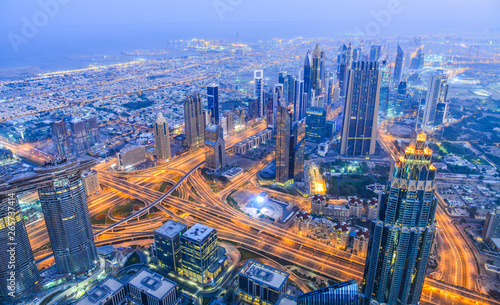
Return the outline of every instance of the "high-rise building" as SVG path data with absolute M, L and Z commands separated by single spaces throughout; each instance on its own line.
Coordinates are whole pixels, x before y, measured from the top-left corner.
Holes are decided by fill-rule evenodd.
M 401 81 L 398 86 L 396 103 L 395 104 L 394 111 L 396 116 L 399 116 L 403 114 L 405 103 L 407 91 L 407 85 L 406 81 Z
M 296 80 L 294 76 L 292 75 L 287 75 L 287 84 L 286 99 L 288 104 L 294 105 L 296 92 Z
M 436 168 L 431 164 L 432 152 L 428 147 L 425 134 L 421 133 L 413 136 L 410 144 L 395 165 L 394 172 L 380 203 L 377 221 L 373 222 L 371 226 L 368 251 L 361 291 L 363 299 L 361 304 L 419 304 L 431 247 L 436 229 L 435 220 L 437 201 L 434 195 Z
M 289 110 L 285 103 L 283 102 L 278 104 L 277 111 L 277 116 L 276 135 L 275 158 L 275 178 L 276 182 L 282 184 L 286 183 L 289 179 L 289 167 L 290 145 L 291 121 L 291 115 Z
M 219 110 L 220 112 L 219 101 L 219 96 L 218 92 L 219 86 L 215 84 L 210 84 L 212 85 L 207 86 L 207 99 L 208 109 L 210 110 L 211 114 L 211 123 L 216 125 L 220 123 L 219 121 L 220 117 Z
M 448 90 L 448 80 L 446 74 L 436 74 L 431 76 L 428 89 L 425 103 L 425 107 L 424 120 L 423 125 L 426 126 L 432 123 L 442 123 L 446 115 L 444 114 L 441 115 L 441 121 L 436 121 L 436 113 L 438 104 L 442 103 L 446 103 L 447 94 Z M 446 110 L 446 106 L 444 109 Z
M 355 280 L 349 280 L 351 281 L 344 282 L 302 294 L 297 297 L 297 305 L 359 305 L 359 298 L 358 285 Z
M 385 111 L 386 117 L 391 117 L 393 109 L 390 109 L 389 103 L 390 89 L 390 70 L 387 59 L 385 59 L 380 66 L 381 76 L 381 82 L 379 103 L 381 110 Z
M 340 95 L 341 97 L 345 97 L 346 93 L 347 83 L 348 70 L 349 72 L 348 64 L 345 62 L 341 63 L 340 63 L 338 75 L 340 91 Z
M 167 122 L 161 113 L 158 113 L 157 118 L 154 125 L 155 143 L 156 153 L 157 159 L 162 160 L 167 160 L 171 158 L 170 139 L 168 123 Z
M 353 61 L 353 51 L 351 43 L 350 42 L 348 48 L 347 46 L 345 61 L 347 65 L 347 69 L 350 69 L 352 67 Z
M 220 117 L 220 124 L 219 124 L 221 127 L 223 131 L 223 136 L 226 136 L 228 132 L 227 122 L 227 118 L 225 117 Z
M 316 44 L 315 48 L 312 54 L 312 68 L 311 72 L 312 78 L 312 82 L 311 87 L 313 91 L 314 89 L 315 95 L 320 95 L 322 92 L 321 82 L 321 78 L 320 76 L 322 72 L 321 69 L 321 51 L 319 47 L 319 44 Z
M 295 183 L 303 181 L 305 177 L 304 170 L 304 162 L 305 148 L 306 134 L 305 130 L 306 128 L 306 124 L 305 119 L 301 119 L 301 120 L 294 122 L 291 127 L 290 137 L 289 160 L 289 179 L 293 179 Z
M 205 128 L 208 124 L 210 124 L 211 121 L 210 112 L 208 109 L 203 109 L 203 114 L 204 124 Z
M 0 197 L 0 293 L 0 299 L 8 301 L 12 301 L 11 304 L 17 304 L 17 300 L 26 292 L 33 288 L 39 280 L 39 273 L 33 255 L 20 206 L 17 197 L 14 192 Z
M 184 104 L 185 131 L 186 137 L 186 144 L 189 148 L 194 149 L 201 147 L 204 143 L 205 123 L 204 123 L 202 102 L 199 94 L 194 95 L 186 97 Z
M 59 120 L 50 123 L 51 132 L 52 136 L 52 140 L 58 156 L 60 157 L 64 157 L 70 154 L 70 148 L 69 139 L 65 123 L 63 120 Z
M 209 281 L 208 270 L 211 265 L 216 261 L 218 245 L 217 231 L 214 229 L 198 223 L 194 225 L 181 235 L 181 246 L 182 266 L 183 274 L 191 278 L 200 283 L 205 283 Z
M 227 133 L 230 134 L 233 132 L 235 123 L 234 122 L 234 113 L 231 111 L 227 111 L 224 113 L 224 117 L 226 118 L 227 129 Z
M 378 111 L 379 105 L 379 95 L 381 76 L 380 77 L 379 64 L 376 62 L 355 62 L 349 71 L 347 95 L 344 110 L 344 119 L 342 127 L 342 133 L 340 154 L 355 156 L 371 155 L 375 153 Z
M 325 86 L 324 81 L 327 75 L 326 66 L 326 55 L 324 51 L 321 51 L 320 66 L 320 76 L 321 84 L 323 87 Z
M 218 172 L 222 170 L 226 165 L 225 144 L 222 127 L 219 125 L 215 125 L 211 124 L 207 126 L 206 131 L 205 144 L 208 148 L 208 149 L 205 155 L 206 165 L 209 168 L 214 170 Z
M 402 79 L 403 68 L 404 64 L 404 59 L 405 53 L 404 51 L 398 43 L 397 52 L 394 70 L 394 75 L 393 80 L 394 78 L 394 84 L 399 84 Z
M 146 151 L 144 146 L 138 145 L 131 145 L 125 147 L 118 152 L 117 155 L 118 170 L 124 171 L 132 168 L 146 161 Z
M 381 46 L 379 45 L 372 45 L 370 49 L 370 61 L 378 61 L 380 57 L 381 51 Z
M 257 114 L 259 119 L 263 118 L 264 116 L 264 93 L 263 74 L 263 70 L 255 70 L 254 73 L 254 94 L 257 98 Z
M 50 183 L 38 189 L 39 197 L 57 269 L 59 273 L 68 274 L 79 274 L 94 268 L 98 260 L 88 208 L 79 167 L 79 160 L 64 160 L 48 162 L 43 166 L 35 169 L 36 173 L 44 174 L 51 173 L 53 178 Z
M 89 170 L 82 173 L 82 181 L 85 192 L 85 193 L 87 197 L 97 193 L 100 189 L 99 178 L 98 174 L 96 170 Z
M 154 235 L 156 254 L 159 263 L 168 267 L 172 270 L 177 273 L 181 270 L 181 249 L 180 236 L 187 231 L 187 225 L 173 220 L 169 220 L 154 231 Z
M 238 273 L 238 287 L 237 292 L 241 299 L 246 303 L 253 304 L 266 305 L 277 304 L 280 297 L 286 293 L 287 287 L 287 281 L 290 275 L 289 273 L 273 268 L 250 259 L 246 263 Z
M 425 58 L 421 48 L 420 47 L 417 51 L 417 55 L 411 60 L 411 69 L 422 69 L 424 65 L 425 61 Z
M 286 103 L 285 100 L 283 92 L 283 84 L 279 83 L 278 83 L 274 85 L 272 93 L 272 97 L 270 100 L 271 105 L 269 105 L 269 111 L 270 111 L 268 119 L 268 128 L 272 128 L 274 130 L 276 129 L 277 123 L 277 117 L 278 107 L 280 103 Z
M 305 57 L 304 68 L 303 78 L 304 84 L 304 91 L 303 91 L 307 96 L 307 102 L 308 104 L 311 98 L 311 94 L 313 83 L 312 85 L 313 80 L 312 71 L 313 61 L 311 53 L 308 51 Z
M 325 131 L 326 117 L 326 111 L 324 108 L 316 107 L 312 107 L 307 110 L 306 125 L 306 137 L 308 141 L 319 143 L 323 141 Z
M 483 227 L 482 236 L 484 241 L 489 241 L 492 239 L 496 239 L 500 238 L 500 214 L 498 211 L 494 211 L 489 213 L 488 212 L 487 217 L 485 223 Z
M 304 118 L 306 114 L 307 104 L 306 100 L 304 97 L 304 81 L 299 79 L 296 79 L 295 84 L 295 91 L 294 112 L 294 120 L 296 121 L 300 120 Z
M 287 72 L 280 72 L 278 76 L 278 83 L 282 84 L 283 90 L 283 97 L 286 99 L 288 96 L 288 77 Z
M 84 118 L 75 118 L 70 121 L 70 126 L 72 142 L 73 147 L 72 147 L 74 155 L 82 155 L 88 152 L 93 145 L 99 143 L 99 131 L 96 118 L 94 117 L 86 117 Z

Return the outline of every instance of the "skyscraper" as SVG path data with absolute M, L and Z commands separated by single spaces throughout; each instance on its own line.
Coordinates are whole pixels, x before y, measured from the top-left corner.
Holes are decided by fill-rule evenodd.
M 308 104 L 311 99 L 311 94 L 313 78 L 312 73 L 312 65 L 313 61 L 311 53 L 308 51 L 305 57 L 304 68 L 303 78 L 304 84 L 304 93 L 306 94 L 307 98 L 307 102 Z
M 432 123 L 442 123 L 444 116 L 443 114 L 441 118 L 441 122 L 436 122 L 436 111 L 439 103 L 446 103 L 447 94 L 448 90 L 447 75 L 445 74 L 435 74 L 431 76 L 428 89 L 425 103 L 425 107 L 424 120 L 423 125 L 426 126 Z
M 277 116 L 278 108 L 279 104 L 283 102 L 286 106 L 286 103 L 283 92 L 283 84 L 279 83 L 274 85 L 272 93 L 272 97 L 269 101 L 273 104 L 269 107 L 272 107 L 272 113 L 269 113 L 273 116 L 269 118 L 270 122 L 268 120 L 268 127 L 272 128 L 274 131 L 277 125 Z
M 207 86 L 207 96 L 208 108 L 211 112 L 211 123 L 216 125 L 220 123 L 219 121 L 220 117 L 219 110 L 220 112 L 219 103 L 219 98 L 218 91 L 219 87 L 215 84 L 210 84 L 212 85 Z
M 187 225 L 173 220 L 169 220 L 153 232 L 155 242 L 156 256 L 159 262 L 163 265 L 168 266 L 172 270 L 177 273 L 181 270 L 181 252 L 180 237 L 187 229 Z
M 316 107 L 312 107 L 307 110 L 306 125 L 306 138 L 310 141 L 318 143 L 322 142 L 325 134 L 326 115 L 326 111 L 324 108 Z
M 286 183 L 289 179 L 289 166 L 290 144 L 291 120 L 291 115 L 288 108 L 284 102 L 279 102 L 277 109 L 277 117 L 276 136 L 275 159 L 275 178 L 276 182 L 282 184 Z
M 294 76 L 292 75 L 287 75 L 287 84 L 286 99 L 288 104 L 294 105 L 296 92 L 296 80 Z
M 316 44 L 315 48 L 312 54 L 312 68 L 311 72 L 312 78 L 312 83 L 311 87 L 314 91 L 316 96 L 322 93 L 321 82 L 321 78 L 320 76 L 322 72 L 321 69 L 321 51 L 319 47 L 319 44 Z
M 405 52 L 404 51 L 398 43 L 397 52 L 394 70 L 394 75 L 393 80 L 394 78 L 394 84 L 399 84 L 402 79 L 402 76 L 404 61 Z
M 396 117 L 397 116 L 399 116 L 403 114 L 407 90 L 407 85 L 406 81 L 401 81 L 398 86 L 397 96 L 396 103 L 394 108 Z
M 208 148 L 205 157 L 207 167 L 214 170 L 218 172 L 222 170 L 226 163 L 225 146 L 225 142 L 223 136 L 223 131 L 222 126 L 218 125 L 211 124 L 207 126 L 206 131 L 205 144 Z
M 390 115 L 389 111 L 393 112 L 391 111 L 393 110 L 388 108 L 390 108 L 389 104 L 390 86 L 390 68 L 389 68 L 387 59 L 384 59 L 380 67 L 381 75 L 381 79 L 380 96 L 379 100 L 380 102 L 380 106 L 381 110 L 385 111 L 386 117 L 390 117 Z
M 198 148 L 204 144 L 204 134 L 205 128 L 203 114 L 203 108 L 200 96 L 201 95 L 197 94 L 192 96 L 187 96 L 184 102 L 185 133 L 186 135 L 186 144 L 189 148 L 194 149 Z
M 304 166 L 305 144 L 306 138 L 305 133 L 306 123 L 304 118 L 300 120 L 292 123 L 290 135 L 289 162 L 289 179 L 294 179 L 294 182 L 299 182 L 304 181 L 305 176 L 304 171 Z
M 434 195 L 436 168 L 431 164 L 432 154 L 426 143 L 426 137 L 424 133 L 414 135 L 404 154 L 395 165 L 393 177 L 386 187 L 386 191 L 380 204 L 377 222 L 372 222 L 370 234 L 368 251 L 361 291 L 363 299 L 362 304 L 385 304 L 396 305 L 419 304 L 428 260 L 435 231 L 435 215 L 437 204 L 437 200 Z
M 288 83 L 287 72 L 280 72 L 278 76 L 278 83 L 282 84 L 283 90 L 283 95 L 286 100 L 288 96 Z
M 70 148 L 69 139 L 65 123 L 63 120 L 59 120 L 50 123 L 51 132 L 52 136 L 52 140 L 58 156 L 60 157 L 64 157 L 70 154 Z
M 154 128 L 155 140 L 156 155 L 159 160 L 167 160 L 171 158 L 170 142 L 169 129 L 168 124 L 162 114 L 158 113 Z
M 304 98 L 304 82 L 298 78 L 295 82 L 295 90 L 294 111 L 294 120 L 297 121 L 302 119 L 306 116 L 305 115 L 307 107 L 306 102 Z
M 349 72 L 348 78 L 347 93 L 344 110 L 344 119 L 342 127 L 342 133 L 340 154 L 345 155 L 352 155 L 356 156 L 371 155 L 375 153 L 379 99 L 380 81 L 381 79 L 378 62 L 355 62 Z
M 345 62 L 341 62 L 343 63 L 340 63 L 338 75 L 340 91 L 340 95 L 341 97 L 345 97 L 346 93 L 347 81 L 348 70 L 349 72 L 348 64 Z
M 5 300 L 12 300 L 11 304 L 17 304 L 15 300 L 25 292 L 30 290 L 39 281 L 39 273 L 33 255 L 20 206 L 15 192 L 7 195 L 0 195 L 0 295 L 0 299 Z
M 216 262 L 218 245 L 217 231 L 214 229 L 198 223 L 194 224 L 194 225 L 181 235 L 181 242 L 182 264 L 183 274 L 195 280 L 200 283 L 204 283 L 208 282 L 208 269 Z
M 264 117 L 264 98 L 263 77 L 263 70 L 255 70 L 254 73 L 254 94 L 257 98 L 257 104 L 258 108 L 257 112 L 258 114 L 258 118 L 260 119 Z
M 411 69 L 422 69 L 424 65 L 424 55 L 422 51 L 422 47 L 417 50 L 417 54 L 411 61 Z
M 74 118 L 70 123 L 71 135 L 73 147 L 72 146 L 74 155 L 82 155 L 88 152 L 92 146 L 100 141 L 98 125 L 95 117 L 85 117 L 83 118 Z
M 359 299 L 358 284 L 354 279 L 349 281 L 340 283 L 330 286 L 319 289 L 306 293 L 299 295 L 297 299 L 297 305 L 359 305 Z
M 381 46 L 379 45 L 372 45 L 370 49 L 370 61 L 378 61 L 380 57 L 381 50 Z
M 60 161 L 47 162 L 44 166 L 35 169 L 36 173 L 45 174 L 52 173 L 52 180 L 38 190 L 39 198 L 42 209 L 58 272 L 65 274 L 76 274 L 85 272 L 93 268 L 98 260 L 86 198 L 82 182 L 81 171 L 78 166 L 80 161 L 64 159 Z

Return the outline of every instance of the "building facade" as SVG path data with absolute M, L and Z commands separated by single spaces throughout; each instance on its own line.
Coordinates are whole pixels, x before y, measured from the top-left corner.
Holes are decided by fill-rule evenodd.
M 198 223 L 194 225 L 181 235 L 181 248 L 182 270 L 184 275 L 189 277 L 200 283 L 206 283 L 210 281 L 209 274 L 209 268 L 216 262 L 217 256 L 218 244 L 217 231 L 214 229 Z
M 205 154 L 206 166 L 209 168 L 218 172 L 224 168 L 226 164 L 225 142 L 224 140 L 222 127 L 219 125 L 213 125 L 211 124 L 207 126 L 206 131 L 205 145 L 206 145 L 208 149 Z
M 168 124 L 167 122 L 161 113 L 158 113 L 157 118 L 154 125 L 155 143 L 156 153 L 157 159 L 162 160 L 167 160 L 171 158 L 170 137 Z
M 377 220 L 372 223 L 362 289 L 363 304 L 384 304 L 393 305 L 419 304 L 428 260 L 435 231 L 435 216 L 437 204 L 437 200 L 434 195 L 436 168 L 431 164 L 432 152 L 426 144 L 426 136 L 423 132 L 413 137 L 404 154 L 395 165 L 393 177 L 386 188 L 386 192 L 383 196 Z
M 317 143 L 321 143 L 325 135 L 326 117 L 326 111 L 324 108 L 316 107 L 312 107 L 307 110 L 306 125 L 306 136 L 307 140 Z
M 153 272 L 148 269 L 142 269 L 134 275 L 129 281 L 127 285 L 130 299 L 136 304 L 143 305 L 175 305 L 180 303 L 179 293 L 177 287 L 178 284 Z
M 155 242 L 156 256 L 161 265 L 166 266 L 177 273 L 182 270 L 181 259 L 181 245 L 180 238 L 183 233 L 187 231 L 187 225 L 173 220 L 168 220 L 166 223 L 154 231 L 154 238 Z
M 263 74 L 263 70 L 255 70 L 254 73 L 254 94 L 257 98 L 255 110 L 251 112 L 254 116 L 256 112 L 256 117 L 251 116 L 253 117 L 251 118 L 258 118 L 260 119 L 264 117 L 264 93 Z
M 144 146 L 131 145 L 124 148 L 117 153 L 117 157 L 118 169 L 122 171 L 128 170 L 146 161 L 146 151 Z
M 185 131 L 186 137 L 186 145 L 191 149 L 195 149 L 203 146 L 204 142 L 205 128 L 205 124 L 203 114 L 203 107 L 200 95 L 196 93 L 196 95 L 186 97 L 184 104 Z
M 95 170 L 89 170 L 82 173 L 82 181 L 85 192 L 85 194 L 87 197 L 95 194 L 100 191 L 99 177 L 97 171 Z

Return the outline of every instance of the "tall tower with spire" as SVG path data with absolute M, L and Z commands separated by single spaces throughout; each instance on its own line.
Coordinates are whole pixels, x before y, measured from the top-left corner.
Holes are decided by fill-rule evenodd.
M 166 160 L 171 158 L 170 141 L 169 131 L 168 124 L 162 114 L 158 112 L 156 121 L 154 127 L 155 141 L 156 155 L 159 160 Z
M 437 205 L 437 200 L 434 194 L 436 169 L 431 163 L 432 153 L 426 142 L 426 134 L 422 132 L 414 135 L 403 156 L 396 162 L 393 176 L 387 186 L 379 206 L 378 219 L 372 223 L 367 258 L 362 285 L 362 305 L 375 304 L 403 305 L 419 303 L 425 276 L 426 268 L 436 227 L 435 222 L 435 216 Z

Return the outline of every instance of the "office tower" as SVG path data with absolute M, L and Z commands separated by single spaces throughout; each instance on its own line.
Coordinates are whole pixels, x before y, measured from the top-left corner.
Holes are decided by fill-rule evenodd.
M 411 60 L 411 69 L 422 69 L 424 65 L 425 60 L 424 59 L 424 55 L 421 48 L 420 47 L 417 51 L 417 55 Z
M 234 113 L 231 111 L 226 111 L 224 114 L 224 118 L 226 118 L 227 129 L 227 133 L 230 134 L 234 129 Z
M 346 57 L 345 61 L 347 65 L 347 69 L 351 69 L 353 62 L 353 51 L 351 43 L 349 43 L 349 45 L 346 51 Z
M 282 84 L 283 90 L 283 97 L 286 99 L 288 96 L 288 77 L 287 72 L 280 72 L 278 78 L 278 83 Z
M 97 122 L 95 117 L 87 117 L 85 118 L 75 118 L 70 121 L 70 125 L 71 135 L 73 147 L 73 153 L 76 155 L 82 155 L 88 152 L 93 145 L 99 143 L 99 132 Z
M 52 173 L 52 179 L 49 183 L 38 189 L 39 198 L 42 209 L 58 272 L 64 274 L 78 274 L 88 271 L 94 267 L 98 260 L 87 203 L 79 167 L 79 161 L 73 160 L 63 160 L 59 161 L 48 162 L 43 166 L 35 169 L 36 173 L 43 174 Z
M 210 115 L 210 111 L 207 109 L 203 109 L 203 115 L 204 123 L 204 127 L 206 127 L 209 123 L 210 125 L 211 120 Z
M 226 166 L 225 144 L 222 127 L 219 125 L 215 125 L 211 124 L 207 126 L 206 131 L 205 144 L 208 148 L 205 154 L 205 159 L 207 167 L 214 170 L 218 172 L 222 170 Z
M 404 59 L 405 53 L 404 51 L 398 43 L 397 52 L 394 70 L 394 74 L 393 78 L 394 80 L 394 84 L 399 84 L 399 83 L 402 79 L 402 75 L 404 63 Z
M 444 102 L 440 102 L 442 103 L 438 103 L 436 107 L 436 113 L 434 123 L 437 124 L 445 124 L 448 116 L 448 103 Z
M 268 121 L 268 127 L 273 129 L 273 131 L 276 127 L 277 123 L 277 113 L 278 105 L 281 103 L 286 103 L 285 100 L 283 92 L 283 84 L 279 83 L 274 85 L 272 93 L 272 99 L 270 99 L 270 103 L 269 108 L 272 113 L 269 115 L 273 115 L 269 118 L 271 122 Z
M 316 95 L 318 95 L 322 93 L 321 82 L 321 51 L 319 47 L 319 44 L 316 44 L 315 48 L 312 54 L 312 68 L 311 72 L 312 78 L 312 83 L 311 87 L 314 91 Z
M 123 171 L 128 170 L 146 161 L 146 151 L 144 146 L 134 145 L 129 145 L 120 150 L 117 154 L 118 170 Z M 160 153 L 157 152 L 157 156 L 160 156 Z
M 130 278 L 127 287 L 128 287 L 129 297 L 133 302 L 134 304 L 143 305 L 175 305 L 180 303 L 179 294 L 176 283 L 155 273 L 148 269 L 143 268 Z
M 259 103 L 258 99 L 249 99 L 248 104 L 248 118 L 252 120 L 255 120 L 259 118 Z
M 211 123 L 216 125 L 220 123 L 219 121 L 220 117 L 219 113 L 220 109 L 219 104 L 219 98 L 218 91 L 219 87 L 215 84 L 210 84 L 212 85 L 207 86 L 207 97 L 208 109 L 210 110 L 211 114 Z
M 343 45 L 339 47 L 337 54 L 337 72 L 338 72 L 340 65 L 340 63 L 346 62 L 346 57 L 347 47 L 344 43 Z
M 287 281 L 290 275 L 289 273 L 273 268 L 250 259 L 245 264 L 238 272 L 238 284 L 237 293 L 245 303 L 266 305 L 273 304 L 277 304 L 280 297 L 286 293 L 287 287 Z
M 118 305 L 123 304 L 127 294 L 126 286 L 120 281 L 112 276 L 108 276 L 106 279 L 96 285 L 83 295 L 74 305 Z
M 484 241 L 491 241 L 492 239 L 496 239 L 500 238 L 500 213 L 497 212 L 499 211 L 492 211 L 487 214 L 487 217 L 485 223 L 483 227 L 482 236 Z
M 359 156 L 371 155 L 375 153 L 378 111 L 379 105 L 380 76 L 379 65 L 377 62 L 355 62 L 351 70 L 349 70 L 347 95 L 344 110 L 344 119 L 342 127 L 342 133 L 340 154 L 344 155 Z
M 324 136 L 329 139 L 330 139 L 335 135 L 336 131 L 336 122 L 334 121 L 326 121 L 325 124 L 325 134 Z
M 304 90 L 303 92 L 307 95 L 307 99 L 306 103 L 309 103 L 311 96 L 313 78 L 312 73 L 312 69 L 313 61 L 311 53 L 308 51 L 305 57 L 304 68 L 303 78 L 304 84 Z
M 82 181 L 85 193 L 87 197 L 97 193 L 100 189 L 99 178 L 98 174 L 96 170 L 88 170 L 82 173 Z
M 61 120 L 55 121 L 50 123 L 51 132 L 52 136 L 52 140 L 58 156 L 62 157 L 66 156 L 70 154 L 70 147 L 68 135 L 65 123 Z
M 344 63 L 340 63 L 339 71 L 338 75 L 340 91 L 340 95 L 341 97 L 345 97 L 346 96 L 347 78 L 349 69 L 347 63 L 343 62 Z
M 304 82 L 299 78 L 295 80 L 295 91 L 294 112 L 294 120 L 297 121 L 303 119 L 305 116 L 307 107 L 306 99 L 305 101 L 303 92 L 304 88 Z
M 386 187 L 386 191 L 381 200 L 377 221 L 372 223 L 370 233 L 369 245 L 361 291 L 363 299 L 362 304 L 419 304 L 433 238 L 436 228 L 434 223 L 437 204 L 437 200 L 434 195 L 436 168 L 431 164 L 432 153 L 426 142 L 426 136 L 423 132 L 412 137 L 410 144 L 395 165 L 393 177 Z
M 258 118 L 260 119 L 264 117 L 264 93 L 263 74 L 263 70 L 255 70 L 254 73 L 254 94 L 257 98 L 257 102 L 258 110 L 257 108 Z
M 379 45 L 372 45 L 370 49 L 370 61 L 378 61 L 380 57 L 381 51 L 381 46 Z
M 216 261 L 218 244 L 217 231 L 214 229 L 198 223 L 194 225 L 181 235 L 181 242 L 182 264 L 183 274 L 191 278 L 200 283 L 205 283 L 209 281 L 208 272 L 209 267 Z
M 436 121 L 436 113 L 438 104 L 442 103 L 446 103 L 447 94 L 448 90 L 447 75 L 445 74 L 436 74 L 431 76 L 429 84 L 429 88 L 427 92 L 425 107 L 424 120 L 423 125 L 426 126 L 429 124 L 434 123 L 441 124 L 445 116 L 443 114 L 440 122 Z
M 402 115 L 404 110 L 406 96 L 407 90 L 407 85 L 406 81 L 401 81 L 398 86 L 397 97 L 395 107 L 395 115 L 398 116 Z
M 12 304 L 16 304 L 15 300 L 22 296 L 23 293 L 31 290 L 39 280 L 39 275 L 33 255 L 20 206 L 15 192 L 7 195 L 0 195 L 0 295 L 0 299 L 6 300 L 12 300 Z M 9 177 L 0 177 L 1 180 L 7 181 Z
M 169 220 L 153 232 L 155 242 L 156 256 L 160 264 L 166 266 L 177 273 L 181 270 L 181 247 L 180 236 L 187 231 L 187 225 L 173 220 Z
M 301 120 L 294 122 L 291 127 L 290 137 L 289 160 L 289 174 L 288 179 L 292 179 L 296 182 L 300 182 L 304 180 L 304 160 L 305 150 L 306 132 L 305 134 L 306 124 L 305 119 L 301 119 Z
M 324 86 L 328 106 L 329 105 L 331 105 L 334 101 L 333 97 L 334 91 L 336 87 L 336 76 L 333 72 L 329 72 L 331 73 L 326 74 L 324 81 Z
M 385 111 L 386 115 L 386 117 L 392 117 L 391 113 L 392 113 L 393 109 L 389 109 L 390 81 L 390 68 L 389 68 L 387 59 L 383 60 L 380 68 L 381 74 L 380 99 L 379 97 L 380 104 L 380 108 Z
M 291 120 L 291 115 L 288 108 L 284 102 L 280 102 L 277 108 L 277 115 L 276 136 L 275 159 L 275 178 L 276 182 L 282 184 L 286 183 L 289 179 L 289 166 L 290 144 Z
M 221 117 L 220 120 L 220 124 L 219 124 L 221 127 L 223 131 L 223 136 L 226 136 L 228 132 L 227 123 L 227 118 L 225 117 Z
M 286 99 L 288 104 L 293 106 L 295 101 L 296 89 L 296 80 L 294 76 L 292 75 L 287 75 L 287 84 Z
M 325 87 L 324 86 L 324 79 L 325 79 L 327 75 L 326 70 L 326 55 L 324 51 L 321 51 L 320 64 L 320 74 L 321 86 Z
M 170 137 L 169 132 L 169 128 L 168 124 L 162 114 L 158 113 L 156 121 L 154 125 L 155 142 L 156 154 L 157 159 L 162 160 L 167 160 L 171 158 Z
M 202 110 L 203 108 L 201 99 L 199 94 L 191 96 L 187 96 L 184 102 L 185 133 L 186 135 L 186 144 L 189 148 L 194 149 L 201 147 L 204 143 L 204 134 L 205 130 L 203 114 Z
M 302 294 L 297 297 L 297 305 L 359 305 L 359 298 L 358 285 L 355 280 L 348 281 L 312 291 L 307 293 Z
M 307 140 L 318 143 L 322 142 L 324 136 L 326 121 L 326 111 L 324 108 L 316 107 L 312 107 L 307 110 L 306 125 L 306 136 Z

